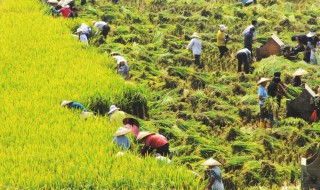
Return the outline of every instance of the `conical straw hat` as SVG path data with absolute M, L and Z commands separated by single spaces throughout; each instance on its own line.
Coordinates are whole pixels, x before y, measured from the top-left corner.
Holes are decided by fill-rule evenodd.
M 123 120 L 123 124 L 126 125 L 126 124 L 135 125 L 138 127 L 139 127 L 139 123 L 136 119 L 132 118 L 126 118 L 124 119 Z
M 270 79 L 266 78 L 261 78 L 257 84 L 260 84 L 267 81 L 270 81 Z
M 61 104 L 61 106 L 65 106 L 73 102 L 74 101 L 70 101 L 64 100 Z
M 120 127 L 116 132 L 114 135 L 115 137 L 124 135 L 132 131 L 131 130 L 131 129 L 126 128 L 124 127 Z
M 299 76 L 304 75 L 308 73 L 306 70 L 302 69 L 299 68 L 299 69 L 294 72 L 293 75 L 294 76 Z
M 57 4 L 60 3 L 56 0 L 49 0 L 46 2 L 53 4 Z
M 191 37 L 192 38 L 199 38 L 197 31 L 196 33 L 195 31 Z
M 137 137 L 137 141 L 138 141 L 150 135 L 154 134 L 156 133 L 152 133 L 147 131 L 142 131 L 144 132 L 139 132 L 138 136 Z
M 209 159 L 202 164 L 200 165 L 207 166 L 217 166 L 221 165 L 221 163 L 212 158 Z

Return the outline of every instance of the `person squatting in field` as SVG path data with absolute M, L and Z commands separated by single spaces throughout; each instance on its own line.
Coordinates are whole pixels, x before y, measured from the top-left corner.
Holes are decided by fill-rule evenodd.
M 137 138 L 137 141 L 145 144 L 143 148 L 141 150 L 141 155 L 145 156 L 147 154 L 151 154 L 154 149 L 156 149 L 156 153 L 157 153 L 163 156 L 170 156 L 169 159 L 173 158 L 172 157 L 172 155 L 170 151 L 169 150 L 169 144 L 166 138 L 162 135 L 153 133 L 146 131 L 142 132 L 140 132 Z

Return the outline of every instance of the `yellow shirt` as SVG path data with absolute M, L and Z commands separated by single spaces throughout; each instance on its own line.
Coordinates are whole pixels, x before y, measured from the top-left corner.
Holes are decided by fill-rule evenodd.
M 126 116 L 125 112 L 117 110 L 110 116 L 110 121 L 112 124 L 116 124 L 118 127 L 123 126 L 123 120 Z
M 224 32 L 220 32 L 222 31 L 220 29 L 217 34 L 217 46 L 225 46 L 224 41 L 225 37 Z

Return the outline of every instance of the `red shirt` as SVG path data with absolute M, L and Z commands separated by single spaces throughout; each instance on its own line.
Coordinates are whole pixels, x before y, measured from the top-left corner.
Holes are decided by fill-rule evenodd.
M 66 18 L 67 18 L 70 13 L 71 13 L 71 9 L 69 8 L 62 8 L 60 9 L 63 17 Z
M 158 134 L 152 134 L 154 135 L 149 135 L 146 139 L 146 141 L 145 145 L 155 149 L 160 147 L 168 143 L 167 139 L 162 135 Z

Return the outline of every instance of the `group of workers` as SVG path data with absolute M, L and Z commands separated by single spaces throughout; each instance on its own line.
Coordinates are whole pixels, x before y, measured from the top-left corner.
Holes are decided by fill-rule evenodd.
M 268 118 L 270 121 L 270 126 L 271 126 L 276 123 L 275 122 L 273 112 L 274 110 L 268 112 L 264 104 L 265 104 L 265 100 L 269 97 L 276 98 L 278 106 L 279 108 L 280 106 L 282 96 L 286 94 L 287 93 L 287 89 L 285 85 L 281 82 L 281 72 L 278 71 L 274 73 L 274 78 L 271 80 L 267 78 L 261 78 L 259 82 L 257 84 L 259 85 L 258 94 L 259 103 L 260 109 L 260 125 L 259 123 L 260 128 L 264 128 L 265 126 L 265 118 Z M 292 86 L 297 87 L 301 87 L 302 85 L 301 76 L 302 76 L 308 73 L 304 70 L 299 68 L 293 74 L 294 78 L 292 82 Z M 279 119 L 278 114 L 278 109 L 275 110 L 276 114 L 276 118 Z M 317 91 L 318 95 L 316 96 L 320 96 L 320 85 Z M 270 83 L 266 88 L 268 81 L 272 81 Z
M 256 28 L 257 24 L 257 20 L 252 20 L 251 25 L 245 28 L 245 29 L 242 33 L 244 37 L 244 48 L 238 51 L 236 57 L 238 61 L 238 72 L 242 72 L 242 65 L 243 65 L 245 73 L 248 74 L 249 72 L 249 65 L 252 61 L 252 46 L 257 35 Z M 188 45 L 187 44 L 186 49 L 188 49 L 192 48 L 192 50 L 195 60 L 194 59 L 194 64 L 200 68 L 200 69 L 204 67 L 203 63 L 201 63 L 200 58 L 202 52 L 202 48 L 201 41 L 199 38 L 199 36 L 196 32 L 190 37 L 192 38 Z M 226 45 L 229 40 L 230 40 L 230 36 L 224 32 L 228 29 L 225 25 L 219 25 L 219 29 L 217 33 L 217 46 L 219 50 L 219 58 L 222 59 L 222 58 L 229 50 Z

